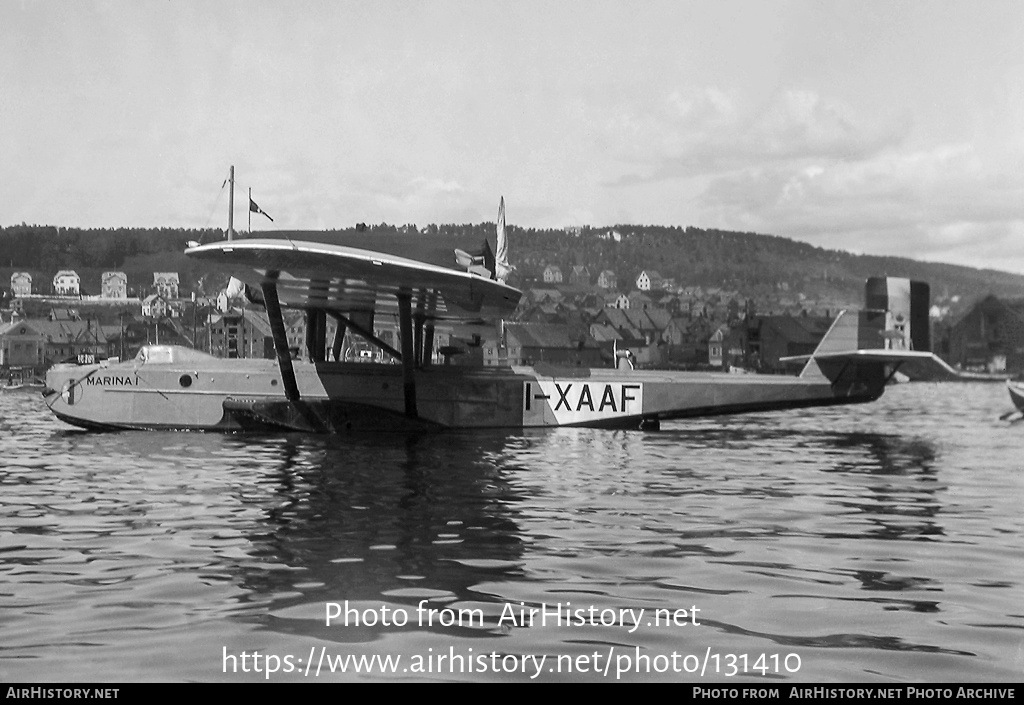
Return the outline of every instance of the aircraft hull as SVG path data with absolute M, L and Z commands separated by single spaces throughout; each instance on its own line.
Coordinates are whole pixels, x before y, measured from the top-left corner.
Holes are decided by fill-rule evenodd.
M 198 354 L 192 360 L 164 362 L 140 361 L 91 365 L 56 364 L 47 374 L 46 403 L 58 418 L 84 428 L 228 431 L 271 430 L 327 432 L 462 428 L 514 428 L 568 426 L 615 428 L 655 427 L 660 420 L 874 401 L 882 393 L 882 384 L 838 390 L 827 379 L 715 373 L 524 367 L 498 368 L 432 366 L 414 371 L 414 409 L 408 409 L 402 366 L 352 363 L 293 363 L 299 400 L 288 400 L 276 361 L 258 359 L 224 360 Z

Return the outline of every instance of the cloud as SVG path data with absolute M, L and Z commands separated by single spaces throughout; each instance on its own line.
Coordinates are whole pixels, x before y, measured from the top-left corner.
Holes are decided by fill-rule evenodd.
M 419 175 L 402 182 L 394 181 L 385 188 L 378 190 L 373 200 L 382 213 L 390 213 L 392 218 L 403 218 L 410 222 L 428 223 L 437 221 L 437 213 L 450 211 L 464 213 L 472 206 L 473 197 L 458 180 Z
M 1024 178 L 989 174 L 971 144 L 938 146 L 930 150 L 910 152 L 885 152 L 865 160 L 784 164 L 755 167 L 717 176 L 711 179 L 699 199 L 705 207 L 754 213 L 802 230 L 805 224 L 817 223 L 822 215 L 829 214 L 839 222 L 851 224 L 869 222 L 941 224 L 957 219 L 978 220 L 1003 220 L 1024 215 Z
M 764 106 L 744 103 L 734 95 L 715 88 L 705 88 L 698 91 L 672 92 L 657 109 L 641 116 L 629 110 L 605 122 L 602 139 L 616 158 L 627 165 L 626 173 L 611 181 L 612 185 L 631 185 L 673 179 L 712 175 L 735 170 L 813 160 L 839 160 L 862 159 L 901 142 L 910 130 L 906 120 L 876 124 L 860 118 L 841 102 L 824 98 L 813 91 L 793 90 L 775 93 Z
M 705 226 L 773 234 L 803 240 L 823 247 L 956 262 L 982 267 L 987 262 L 1024 263 L 1024 175 L 1015 167 L 1024 161 L 1024 147 L 1005 144 L 998 154 L 973 141 L 930 143 L 907 117 L 862 116 L 841 101 L 805 89 L 777 92 L 758 106 L 716 88 L 669 93 L 655 109 L 644 113 L 629 109 L 604 122 L 601 138 L 616 161 L 620 173 L 603 184 L 628 198 L 656 185 L 686 193 L 688 216 Z
M 806 165 L 787 163 L 750 168 L 710 178 L 696 200 L 705 217 L 722 227 L 756 231 L 801 239 L 825 247 L 981 265 L 1003 248 L 1006 255 L 1024 261 L 1024 177 L 1009 173 L 993 173 L 971 144 L 951 144 L 910 152 L 886 151 L 862 160 L 819 162 Z
M 423 176 L 413 178 L 408 184 L 409 192 L 410 197 L 431 197 L 437 194 L 454 194 L 461 193 L 465 191 L 464 187 L 456 181 L 437 178 L 430 178 Z

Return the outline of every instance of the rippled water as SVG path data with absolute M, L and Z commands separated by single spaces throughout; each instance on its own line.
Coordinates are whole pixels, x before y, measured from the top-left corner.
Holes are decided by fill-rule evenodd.
M 665 680 L 699 682 L 1018 682 L 1024 672 L 1024 451 L 1024 425 L 999 417 L 1012 409 L 1002 385 L 919 385 L 893 387 L 874 405 L 669 424 L 658 433 L 572 430 L 410 436 L 316 437 L 77 431 L 51 418 L 34 393 L 0 393 L 0 681 L 245 681 L 265 678 L 251 668 L 280 659 L 273 681 L 428 679 L 525 682 L 545 656 L 539 680 L 616 680 Z M 567 605 L 599 616 L 644 608 L 642 624 L 511 624 L 503 611 Z M 325 663 L 345 655 L 398 657 L 395 673 L 328 673 Z M 376 625 L 325 624 L 327 607 L 346 603 Z M 439 620 L 464 613 L 464 624 L 419 623 L 420 604 Z M 676 612 L 678 625 L 654 627 L 651 616 L 658 610 Z M 382 625 L 383 615 L 406 615 L 408 623 Z

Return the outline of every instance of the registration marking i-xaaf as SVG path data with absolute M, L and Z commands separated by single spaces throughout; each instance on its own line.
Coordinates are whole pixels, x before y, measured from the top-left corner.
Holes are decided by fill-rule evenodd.
M 612 418 L 640 415 L 643 408 L 643 385 L 639 383 L 616 383 L 592 382 L 576 379 L 564 380 L 539 380 L 524 382 L 523 405 L 524 424 L 531 425 L 571 424 Z

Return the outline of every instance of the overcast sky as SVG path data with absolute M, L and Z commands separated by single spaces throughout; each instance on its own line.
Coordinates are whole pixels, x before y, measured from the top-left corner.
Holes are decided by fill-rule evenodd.
M 0 0 L 0 225 L 227 227 L 227 170 L 236 167 L 236 227 L 246 225 L 246 191 L 276 220 L 254 219 L 254 228 L 336 229 L 358 223 L 491 222 L 504 195 L 509 223 L 529 228 L 574 225 L 660 224 L 759 232 L 870 254 L 889 254 L 1024 273 L 1024 1 L 951 1 L 589 0 L 356 1 Z

